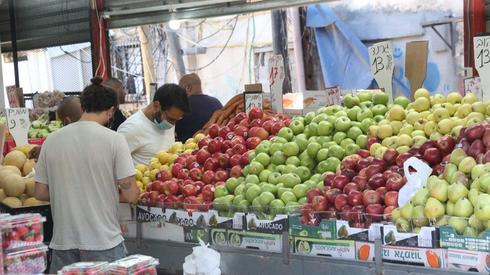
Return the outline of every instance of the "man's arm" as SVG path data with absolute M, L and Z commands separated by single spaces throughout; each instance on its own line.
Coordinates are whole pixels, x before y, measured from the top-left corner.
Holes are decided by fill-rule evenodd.
M 122 202 L 131 203 L 136 202 L 139 197 L 140 193 L 140 191 L 136 184 L 135 177 L 131 176 L 120 180 L 117 180 L 117 184 L 119 188 L 120 192 L 120 202 Z
M 35 188 L 35 197 L 37 200 L 44 201 L 50 201 L 49 190 L 49 185 L 37 182 L 36 181 Z

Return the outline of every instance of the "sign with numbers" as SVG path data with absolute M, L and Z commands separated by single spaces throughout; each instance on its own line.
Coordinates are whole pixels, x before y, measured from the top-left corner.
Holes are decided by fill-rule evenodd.
M 252 108 L 256 107 L 262 109 L 263 109 L 263 93 L 261 92 L 245 92 L 244 95 L 245 112 L 248 113 Z
M 6 89 L 9 105 L 11 108 L 15 108 L 20 107 L 20 104 L 17 91 L 17 87 L 14 85 L 10 86 L 7 86 Z
M 474 37 L 474 59 L 475 67 L 478 72 L 480 76 L 481 86 L 483 91 L 482 94 L 482 100 L 485 101 L 490 100 L 490 36 L 480 36 L 478 37 Z
M 391 43 L 387 41 L 383 42 L 377 43 L 369 47 L 369 58 L 371 65 L 371 70 L 375 79 L 377 83 L 380 88 L 384 88 L 389 97 L 390 102 L 393 102 L 392 80 L 393 76 L 394 68 L 392 48 Z
M 269 60 L 269 79 L 271 99 L 272 110 L 277 113 L 283 113 L 283 85 L 285 77 L 284 62 L 282 55 L 273 55 Z
M 339 105 L 341 104 L 341 91 L 339 86 L 335 86 L 335 87 L 326 88 L 326 92 L 327 100 L 326 106 Z
M 28 131 L 30 126 L 29 113 L 28 108 L 9 108 L 6 112 L 9 131 L 13 137 L 17 146 L 25 145 L 28 144 Z
M 464 79 L 464 93 L 472 93 L 476 95 L 479 101 L 482 101 L 483 96 L 480 77 L 473 77 L 475 78 L 470 78 Z

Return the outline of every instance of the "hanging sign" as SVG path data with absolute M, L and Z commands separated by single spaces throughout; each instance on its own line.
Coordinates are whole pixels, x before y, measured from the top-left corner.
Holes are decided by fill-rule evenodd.
M 339 105 L 341 105 L 341 93 L 339 85 L 334 87 L 326 88 L 326 92 L 327 100 L 326 106 Z
M 29 113 L 27 108 L 9 108 L 6 112 L 9 131 L 13 137 L 17 147 L 18 146 L 27 145 L 28 143 L 28 131 L 30 126 Z
M 12 108 L 16 108 L 20 107 L 20 103 L 19 101 L 17 87 L 14 85 L 10 86 L 7 86 L 6 89 L 9 105 Z
M 245 112 L 248 113 L 251 109 L 255 107 L 261 109 L 263 109 L 263 93 L 261 92 L 245 92 L 244 95 Z
M 384 42 L 377 43 L 369 47 L 369 58 L 371 65 L 371 70 L 375 79 L 377 83 L 380 88 L 384 88 L 386 92 L 389 96 L 389 102 L 393 102 L 392 80 L 393 76 L 394 69 L 392 48 L 390 42 L 386 41 Z
M 482 101 L 486 101 L 490 100 L 490 36 L 480 36 L 478 37 L 474 37 L 474 61 L 475 67 L 479 74 L 481 83 L 482 91 L 483 89 L 482 96 Z
M 480 77 L 472 77 L 474 78 L 470 78 L 464 79 L 464 93 L 472 93 L 476 95 L 479 101 L 483 101 L 483 94 L 481 85 L 481 81 Z
M 283 85 L 285 77 L 284 62 L 282 55 L 273 55 L 269 60 L 269 79 L 271 99 L 271 103 L 273 112 L 278 113 L 283 113 Z

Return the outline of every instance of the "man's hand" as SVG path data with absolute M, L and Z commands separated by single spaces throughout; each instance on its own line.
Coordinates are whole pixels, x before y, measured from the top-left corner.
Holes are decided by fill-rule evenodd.
M 126 202 L 131 203 L 136 202 L 140 194 L 140 191 L 136 184 L 135 177 L 131 176 L 117 181 L 118 186 L 120 195 L 120 202 Z
M 37 161 L 39 157 L 41 150 L 41 146 L 36 146 L 34 147 L 29 151 L 28 156 L 29 159 L 35 159 Z

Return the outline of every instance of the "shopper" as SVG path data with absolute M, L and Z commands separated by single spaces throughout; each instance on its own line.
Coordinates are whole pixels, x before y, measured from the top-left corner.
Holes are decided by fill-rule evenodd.
M 62 100 L 58 107 L 57 112 L 58 119 L 62 122 L 64 126 L 65 126 L 71 123 L 76 122 L 81 118 L 82 112 L 80 101 L 80 97 L 73 96 L 71 97 L 67 97 Z M 29 159 L 38 159 L 41 150 L 41 146 L 34 146 L 29 153 Z
M 143 109 L 130 117 L 119 127 L 118 132 L 124 135 L 129 146 L 134 164 L 148 164 L 153 156 L 159 151 L 169 149 L 175 142 L 175 123 L 182 118 L 185 113 L 190 111 L 188 100 L 185 90 L 179 86 L 174 84 L 165 84 L 157 90 L 153 98 L 153 102 Z
M 50 201 L 54 227 L 53 237 L 50 246 L 53 250 L 50 273 L 54 274 L 64 266 L 72 263 L 84 261 L 113 261 L 126 256 L 123 240 L 117 217 L 118 203 L 120 199 L 127 202 L 134 202 L 140 194 L 134 178 L 134 169 L 127 144 L 123 136 L 103 126 L 112 116 L 118 100 L 115 92 L 101 85 L 102 79 L 97 77 L 91 80 L 93 84 L 85 88 L 80 99 L 83 112 L 81 119 L 49 135 L 42 148 L 36 168 L 36 176 L 35 197 L 40 200 Z
M 223 107 L 219 100 L 213 97 L 203 94 L 202 89 L 201 80 L 197 74 L 192 73 L 183 76 L 178 84 L 185 89 L 189 97 L 190 106 L 192 111 L 189 113 L 184 115 L 183 119 L 177 122 L 176 129 L 177 137 L 179 141 L 185 141 L 192 136 L 205 125 L 215 111 L 223 108 Z
M 106 87 L 110 88 L 116 92 L 118 99 L 118 106 L 117 106 L 112 119 L 108 126 L 110 128 L 115 131 L 117 131 L 118 127 L 126 120 L 126 116 L 124 115 L 120 109 L 120 105 L 125 103 L 125 98 L 126 92 L 125 94 L 123 83 L 119 80 L 115 78 L 110 78 L 102 82 L 102 85 Z

